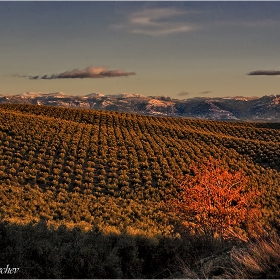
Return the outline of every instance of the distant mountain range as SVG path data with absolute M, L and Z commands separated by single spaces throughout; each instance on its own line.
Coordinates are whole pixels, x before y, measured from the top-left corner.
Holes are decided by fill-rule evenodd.
M 259 97 L 241 97 L 243 96 L 218 98 L 202 97 L 192 98 L 180 100 L 165 96 L 146 96 L 137 94 L 123 93 L 112 95 L 106 95 L 99 93 L 93 93 L 83 96 L 77 96 L 67 95 L 62 92 L 47 93 L 37 92 L 27 92 L 17 95 L 0 95 L 0 103 L 19 103 L 58 106 L 72 108 L 77 108 L 116 111 L 149 115 L 187 117 L 194 118 L 218 120 L 237 120 L 260 121 L 272 121 L 270 122 L 280 121 L 280 95 L 274 95 Z

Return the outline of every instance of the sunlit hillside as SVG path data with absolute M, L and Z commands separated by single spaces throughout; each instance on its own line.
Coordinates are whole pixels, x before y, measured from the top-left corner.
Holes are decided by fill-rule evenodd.
M 190 119 L 155 117 L 109 112 L 29 105 L 0 104 L 0 145 L 1 210 L 2 220 L 22 224 L 44 220 L 53 225 L 64 224 L 69 227 L 77 225 L 87 230 L 96 225 L 105 232 L 128 232 L 132 234 L 141 233 L 150 236 L 157 234 L 168 235 L 173 232 L 173 225 L 162 207 L 162 203 L 179 194 L 175 179 L 190 172 L 189 167 L 192 162 L 198 162 L 210 156 L 220 159 L 222 164 L 232 170 L 243 170 L 251 178 L 248 187 L 262 190 L 261 202 L 264 222 L 273 226 L 278 224 L 280 213 L 279 199 L 280 163 L 280 128 L 279 124 L 205 121 Z

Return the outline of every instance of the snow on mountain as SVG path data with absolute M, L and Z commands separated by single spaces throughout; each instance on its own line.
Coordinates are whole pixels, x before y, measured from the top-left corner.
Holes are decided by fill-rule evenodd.
M 174 105 L 174 103 L 172 102 L 159 100 L 157 99 L 152 99 L 148 101 L 148 105 L 146 107 L 147 109 L 151 109 L 153 107 L 166 107 Z
M 106 95 L 107 97 L 120 98 L 147 98 L 147 96 L 138 94 L 130 93 L 120 93 L 116 94 Z
M 51 96 L 54 97 L 66 97 L 66 94 L 63 92 L 56 92 L 52 93 L 46 93 L 45 95 Z
M 274 97 L 271 103 L 273 104 L 271 105 L 278 105 L 280 101 L 280 95 L 274 95 Z
M 191 98 L 182 100 L 175 99 L 167 96 L 148 96 L 132 93 L 121 93 L 113 95 L 106 95 L 96 92 L 85 95 L 66 95 L 62 92 L 34 92 L 30 91 L 15 95 L 4 95 L 0 96 L 0 103 L 21 103 L 58 106 L 74 108 L 80 108 L 102 110 L 111 110 L 123 112 L 130 112 L 142 114 L 168 116 L 174 116 L 220 120 L 249 120 L 280 121 L 280 95 L 274 95 L 258 97 L 245 97 L 241 96 L 208 98 L 204 97 Z
M 103 101 L 102 104 L 102 108 L 105 108 L 109 105 L 115 104 L 113 102 L 109 101 Z
M 18 95 L 19 96 L 23 98 L 36 98 L 45 96 L 60 97 L 65 97 L 66 95 L 65 93 L 61 92 L 45 93 L 47 92 L 36 92 L 28 91 L 30 92 L 25 92 Z
M 84 96 L 85 97 L 103 97 L 106 95 L 99 93 L 91 93 Z
M 221 98 L 224 100 L 236 100 L 247 101 L 252 100 L 260 98 L 255 96 L 250 97 L 240 96 L 229 96 Z
M 175 102 L 173 102 L 157 99 L 150 99 L 147 103 L 146 107 L 146 111 L 154 115 L 174 115 L 177 110 L 175 108 Z
M 43 92 L 32 92 L 28 91 L 30 92 L 25 92 L 18 95 L 19 96 L 25 98 L 30 98 L 41 97 L 43 94 Z

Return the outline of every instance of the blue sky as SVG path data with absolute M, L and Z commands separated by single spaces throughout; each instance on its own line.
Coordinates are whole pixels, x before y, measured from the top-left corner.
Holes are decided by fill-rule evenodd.
M 123 92 L 147 95 L 166 95 L 176 98 L 186 98 L 198 96 L 258 96 L 274 94 L 280 94 L 280 81 L 279 77 L 280 63 L 279 51 L 280 41 L 280 2 L 191 2 L 187 1 L 173 2 L 160 1 L 152 2 L 137 1 L 133 2 L 54 2 L 0 2 L 0 94 L 16 94 L 28 91 L 53 92 L 61 91 L 67 94 L 82 95 L 94 92 L 100 92 L 104 94 L 114 94 Z

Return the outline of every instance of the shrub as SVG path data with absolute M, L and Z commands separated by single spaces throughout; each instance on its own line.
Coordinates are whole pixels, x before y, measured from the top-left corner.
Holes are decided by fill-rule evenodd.
M 197 233 L 203 233 L 212 239 L 216 236 L 222 239 L 233 237 L 243 238 L 240 234 L 239 230 L 242 225 L 245 232 L 249 227 L 253 230 L 252 222 L 260 213 L 254 202 L 257 196 L 257 191 L 246 191 L 248 181 L 248 177 L 244 173 L 239 171 L 231 172 L 221 166 L 220 162 L 210 157 L 205 163 L 199 164 L 192 164 L 190 168 L 193 174 L 187 175 L 179 180 L 179 187 L 181 192 L 178 198 L 171 199 L 168 203 L 173 211 L 178 214 L 184 226 Z

